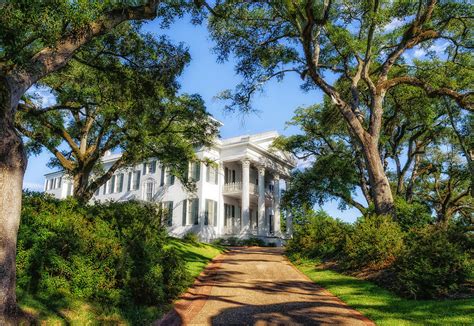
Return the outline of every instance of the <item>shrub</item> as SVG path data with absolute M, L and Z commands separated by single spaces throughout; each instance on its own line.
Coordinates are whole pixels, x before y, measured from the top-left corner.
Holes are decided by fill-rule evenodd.
M 187 242 L 196 244 L 199 243 L 199 238 L 197 234 L 191 231 L 189 232 L 188 232 L 183 236 L 183 240 Z
M 332 218 L 323 211 L 316 211 L 306 218 L 308 222 L 301 225 L 297 225 L 292 239 L 288 240 L 287 251 L 291 254 L 297 252 L 305 256 L 313 258 L 333 258 L 339 255 L 343 248 L 347 234 L 351 228 L 350 225 L 339 220 Z
M 166 303 L 173 299 L 185 288 L 189 280 L 184 261 L 174 249 L 167 245 L 168 237 L 160 222 L 156 206 L 136 202 L 96 204 L 92 206 L 80 205 L 73 199 L 57 200 L 45 195 L 28 193 L 24 197 L 22 216 L 22 222 L 19 233 L 17 262 L 18 266 L 18 286 L 26 292 L 34 295 L 46 303 L 71 296 L 100 303 L 107 306 L 127 305 L 131 302 L 137 305 L 156 305 Z
M 427 227 L 412 231 L 407 239 L 407 245 L 395 262 L 393 268 L 396 281 L 394 285 L 395 290 L 405 296 L 415 298 L 431 298 L 443 296 L 458 289 L 470 274 L 472 270 L 472 261 L 469 260 L 469 254 L 465 252 L 460 244 L 452 241 L 452 231 L 447 231 L 435 226 L 425 226 Z
M 418 228 L 423 227 L 433 221 L 431 214 L 430 208 L 426 205 L 418 202 L 409 203 L 402 198 L 398 197 L 395 200 L 395 209 L 396 213 L 397 221 L 403 231 L 407 231 L 412 228 Z
M 241 245 L 246 246 L 265 246 L 265 242 L 261 239 L 253 237 L 250 238 L 246 239 L 245 239 L 241 241 Z
M 344 247 L 344 258 L 342 262 L 345 267 L 352 269 L 358 269 L 366 267 L 371 268 L 383 268 L 390 265 L 399 255 L 403 247 L 403 233 L 397 223 L 393 221 L 391 217 L 387 216 L 382 216 L 371 215 L 360 218 L 356 223 L 353 230 L 347 237 Z

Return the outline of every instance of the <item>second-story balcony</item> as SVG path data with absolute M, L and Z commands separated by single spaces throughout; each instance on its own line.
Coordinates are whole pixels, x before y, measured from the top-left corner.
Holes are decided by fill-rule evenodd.
M 242 182 L 229 182 L 231 183 L 226 183 L 224 184 L 224 188 L 223 190 L 224 194 L 238 194 L 242 192 Z M 250 194 L 257 195 L 258 193 L 258 188 L 257 184 L 249 183 L 249 190 Z

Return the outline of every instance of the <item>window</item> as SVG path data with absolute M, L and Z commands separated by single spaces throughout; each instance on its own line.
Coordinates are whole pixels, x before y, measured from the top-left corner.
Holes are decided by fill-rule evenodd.
M 231 224 L 231 223 L 227 221 L 235 217 L 235 206 L 233 205 L 228 204 L 224 204 L 224 226 L 230 226 Z
M 154 192 L 154 183 L 153 181 L 149 181 L 146 183 L 145 196 L 145 200 L 147 201 L 151 201 L 153 200 Z
M 213 166 L 209 165 L 207 168 L 206 179 L 206 181 L 210 183 L 217 184 L 218 182 L 218 177 L 217 168 Z
M 173 208 L 173 201 L 164 201 L 162 207 L 164 211 L 163 222 L 168 226 L 172 226 Z
M 133 190 L 138 190 L 140 186 L 140 170 L 135 170 L 133 176 Z
M 168 168 L 166 171 L 166 184 L 169 185 L 173 185 L 175 180 L 175 176 L 169 172 Z
M 235 183 L 236 181 L 236 171 L 232 169 L 226 168 L 225 169 L 225 183 Z
M 206 202 L 205 218 L 204 223 L 206 225 L 210 225 L 217 226 L 217 203 L 216 201 L 207 199 Z
M 115 189 L 115 185 L 116 177 L 114 174 L 110 180 L 109 184 L 108 193 L 114 193 Z
M 149 163 L 149 173 L 154 174 L 156 171 L 156 161 L 153 161 Z
M 196 182 L 200 180 L 200 162 L 192 162 L 191 165 L 191 180 Z
M 143 163 L 143 175 L 146 175 L 147 173 L 147 163 Z
M 119 192 L 119 193 L 123 191 L 123 188 L 124 174 L 122 173 L 117 176 L 117 192 Z
M 189 208 L 190 208 L 188 224 L 192 224 L 197 225 L 199 224 L 199 200 L 196 198 L 189 200 Z
M 103 195 L 105 195 L 107 191 L 107 186 L 109 182 L 108 180 L 103 186 Z
M 61 188 L 62 182 L 62 177 L 59 177 L 58 180 L 57 188 Z

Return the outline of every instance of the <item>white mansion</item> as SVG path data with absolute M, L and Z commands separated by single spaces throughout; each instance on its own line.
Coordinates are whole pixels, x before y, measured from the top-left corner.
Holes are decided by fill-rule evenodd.
M 268 242 L 280 243 L 282 238 L 287 237 L 280 230 L 280 208 L 281 186 L 285 186 L 285 181 L 289 178 L 290 172 L 295 166 L 295 161 L 291 155 L 270 148 L 272 142 L 279 135 L 275 131 L 217 140 L 212 148 L 203 148 L 197 151 L 198 158 L 211 160 L 218 164 L 192 163 L 189 170 L 190 176 L 196 183 L 196 191 L 190 194 L 157 160 L 150 160 L 142 164 L 116 172 L 109 181 L 96 191 L 93 200 L 115 200 L 120 201 L 133 199 L 158 202 L 162 203 L 168 213 L 167 224 L 171 235 L 182 236 L 188 232 L 195 232 L 202 240 L 207 241 L 217 238 L 234 236 L 242 238 L 253 236 L 261 238 Z M 72 182 L 60 171 L 45 175 L 45 191 L 60 199 L 72 194 Z M 102 159 L 105 170 L 121 155 L 111 153 Z M 291 231 L 291 220 L 287 220 L 287 229 Z

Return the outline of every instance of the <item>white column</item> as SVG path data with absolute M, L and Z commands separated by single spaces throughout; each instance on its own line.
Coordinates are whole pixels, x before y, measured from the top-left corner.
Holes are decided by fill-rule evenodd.
M 265 168 L 262 166 L 258 168 L 258 234 L 261 235 L 265 235 Z
M 278 236 L 281 232 L 280 227 L 280 196 L 279 175 L 275 173 L 274 178 L 274 188 L 273 201 L 274 221 L 273 226 L 274 224 L 274 234 Z
M 218 221 L 218 234 L 221 235 L 224 233 L 224 221 L 225 217 L 224 206 L 224 197 L 223 192 L 225 180 L 224 179 L 224 164 L 222 161 L 219 166 L 218 175 L 219 197 Z
M 249 217 L 250 209 L 250 192 L 249 188 L 250 170 L 250 161 L 244 159 L 242 162 L 242 227 L 241 232 L 247 232 L 249 229 L 250 215 Z

